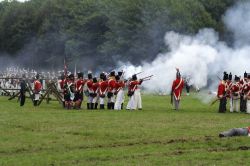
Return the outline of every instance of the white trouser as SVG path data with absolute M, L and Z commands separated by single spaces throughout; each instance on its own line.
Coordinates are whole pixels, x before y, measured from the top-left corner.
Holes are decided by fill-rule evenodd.
M 88 96 L 88 103 L 92 103 L 93 99 L 93 97 L 92 96 Z
M 239 112 L 239 100 L 240 99 L 236 98 L 231 97 L 230 100 L 230 112 L 235 112 L 233 111 Z
M 133 92 L 135 93 L 131 96 L 130 101 L 130 108 L 126 107 L 129 109 L 133 109 L 133 110 L 138 108 L 141 109 L 142 108 L 142 104 L 141 97 L 140 89 L 137 89 Z
M 250 113 L 250 100 L 247 100 L 247 113 Z
M 132 96 L 130 96 L 128 101 L 126 109 L 129 110 L 132 108 Z
M 116 100 L 114 108 L 116 110 L 121 110 L 121 104 L 123 103 L 124 97 L 124 90 L 122 89 L 120 89 L 117 94 L 116 99 Z
M 92 99 L 92 103 L 98 103 L 98 100 L 99 96 L 98 95 Z
M 110 98 L 108 98 L 108 103 L 114 103 L 115 101 L 115 95 L 114 95 Z
M 102 106 L 105 102 L 105 97 L 103 98 L 99 97 L 100 106 L 101 104 Z
M 39 100 L 40 98 L 40 94 L 35 94 L 34 100 Z

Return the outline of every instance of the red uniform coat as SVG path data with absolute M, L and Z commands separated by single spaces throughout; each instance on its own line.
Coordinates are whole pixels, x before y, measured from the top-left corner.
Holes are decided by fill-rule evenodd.
M 243 95 L 247 93 L 248 86 L 246 82 L 244 82 L 244 83 L 241 87 L 241 94 Z
M 180 95 L 181 97 L 182 90 L 184 86 L 184 80 L 181 78 L 177 78 L 177 79 L 173 81 L 172 87 L 172 91 L 174 96 L 176 100 L 180 100 Z
M 83 89 L 85 82 L 83 79 L 80 79 L 76 81 L 76 91 L 81 92 L 83 92 Z
M 240 91 L 240 86 L 241 86 L 239 82 L 235 82 L 237 83 L 233 83 L 230 89 L 231 93 L 231 96 L 234 97 L 239 97 Z
M 136 81 L 130 81 L 128 88 L 128 91 L 133 92 L 137 89 L 138 89 L 138 85 L 142 84 L 141 83 L 141 81 L 140 81 L 134 80 Z
M 115 90 L 117 94 L 121 89 L 122 89 L 126 86 L 125 85 L 124 81 L 119 81 L 117 82 L 116 83 Z
M 108 81 L 108 92 L 114 93 L 115 91 L 116 84 L 116 80 L 115 79 L 111 77 Z
M 220 98 L 221 98 L 225 95 L 226 91 L 226 83 L 223 81 L 221 81 L 218 87 L 217 97 Z
M 107 91 L 108 86 L 108 82 L 106 81 L 101 80 L 99 83 L 99 95 L 103 97 L 104 97 Z
M 99 87 L 99 83 L 93 83 L 92 85 L 93 93 L 98 93 Z
M 245 92 L 247 99 L 250 100 L 250 82 L 248 82 L 247 86 L 246 84 Z
M 93 87 L 92 89 L 93 81 L 91 80 L 87 80 L 87 82 L 86 82 L 89 93 L 93 93 Z
M 41 91 L 42 87 L 42 85 L 40 81 L 39 80 L 35 80 L 34 83 L 34 89 L 35 93 L 39 93 Z
M 61 90 L 64 89 L 64 84 L 66 80 L 64 79 L 62 80 L 60 80 L 59 83 Z

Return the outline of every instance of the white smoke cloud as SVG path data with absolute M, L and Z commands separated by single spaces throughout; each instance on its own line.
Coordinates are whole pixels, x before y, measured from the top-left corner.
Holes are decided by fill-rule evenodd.
M 218 33 L 211 29 L 201 29 L 197 34 L 193 36 L 182 35 L 172 31 L 165 34 L 165 42 L 169 49 L 167 53 L 158 55 L 154 61 L 150 63 L 145 63 L 141 66 L 136 67 L 128 64 L 126 65 L 125 69 L 128 76 L 143 70 L 145 72 L 140 76 L 153 74 L 154 76 L 152 80 L 144 83 L 145 88 L 150 91 L 157 91 L 170 92 L 172 81 L 175 79 L 176 67 L 179 68 L 183 76 L 189 76 L 191 84 L 200 88 L 206 87 L 209 77 L 215 85 L 219 82 L 217 75 L 222 77 L 223 71 L 231 72 L 235 75 L 242 75 L 246 71 L 250 71 L 250 55 L 249 57 L 250 49 L 250 3 L 245 3 L 243 4 L 238 4 L 227 11 L 224 17 L 225 25 L 233 32 L 235 39 L 235 43 L 233 48 L 229 47 L 225 42 L 219 40 Z
M 226 12 L 224 19 L 225 24 L 228 29 L 234 33 L 235 45 L 238 47 L 244 46 L 250 44 L 250 35 L 249 37 L 250 31 L 250 8 L 250 3 L 248 2 L 240 2 L 242 3 L 238 3 Z

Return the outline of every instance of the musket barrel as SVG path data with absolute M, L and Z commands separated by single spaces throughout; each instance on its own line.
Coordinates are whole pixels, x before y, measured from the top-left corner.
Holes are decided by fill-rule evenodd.
M 140 79 L 143 79 L 141 80 L 153 77 L 153 75 L 148 76 Z

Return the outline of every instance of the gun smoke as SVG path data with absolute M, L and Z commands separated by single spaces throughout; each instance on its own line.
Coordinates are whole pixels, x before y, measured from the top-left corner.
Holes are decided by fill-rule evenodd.
M 172 82 L 175 78 L 176 68 L 179 68 L 182 76 L 190 78 L 190 84 L 196 87 L 202 88 L 207 87 L 216 92 L 217 85 L 219 81 L 217 76 L 222 77 L 223 71 L 232 72 L 233 75 L 242 76 L 245 71 L 250 71 L 250 55 L 249 57 L 250 47 L 250 3 L 238 3 L 227 11 L 223 19 L 225 24 L 234 36 L 234 42 L 231 47 L 227 45 L 227 43 L 219 40 L 219 35 L 215 30 L 207 28 L 199 30 L 197 34 L 192 36 L 184 35 L 172 31 L 165 33 L 165 43 L 168 47 L 169 51 L 163 54 L 159 54 L 155 60 L 151 63 L 145 63 L 140 66 L 135 66 L 127 64 L 125 70 L 128 76 L 139 71 L 143 71 L 147 74 L 154 74 L 153 81 L 149 81 L 144 83 L 146 89 L 153 92 L 160 91 L 170 93 Z M 209 88 L 208 86 L 208 82 L 210 82 Z

